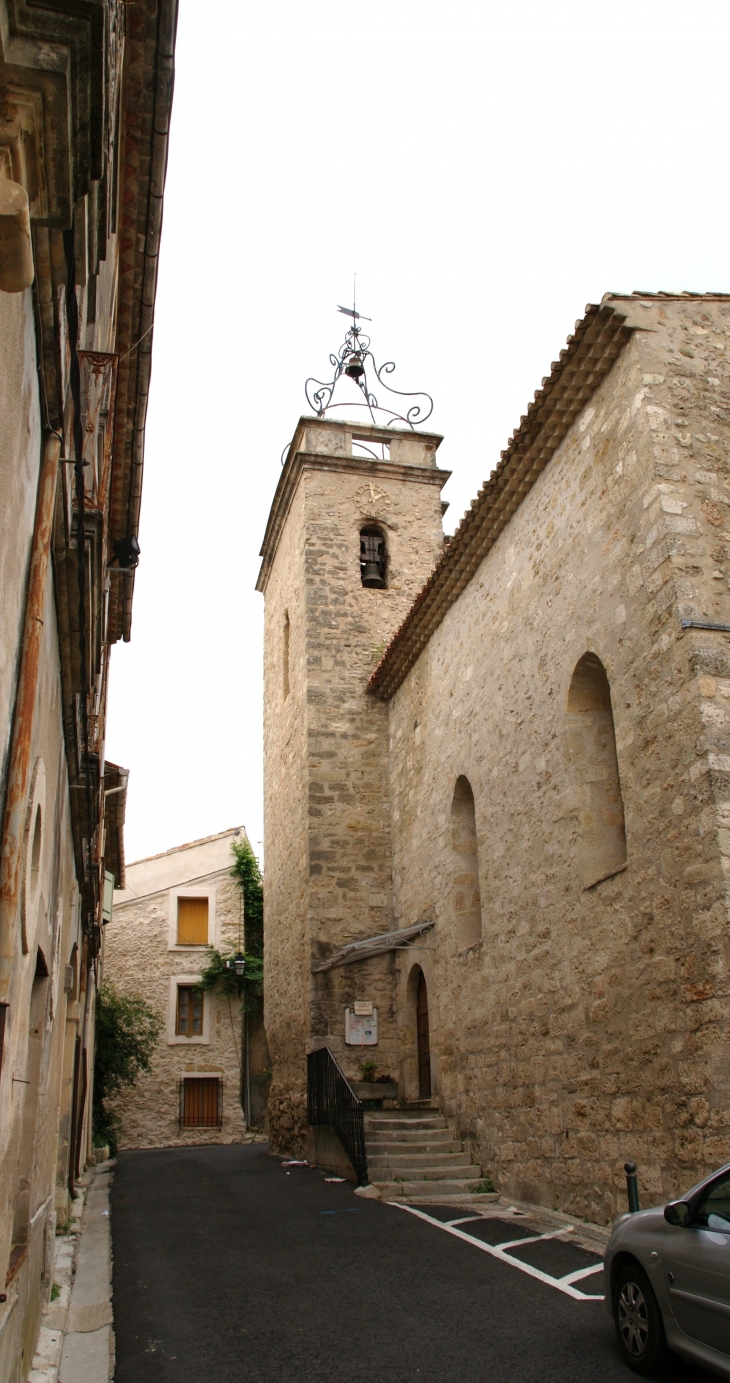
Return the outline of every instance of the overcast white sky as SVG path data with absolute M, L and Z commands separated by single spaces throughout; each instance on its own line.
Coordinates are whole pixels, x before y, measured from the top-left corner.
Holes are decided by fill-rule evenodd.
M 113 649 L 107 753 L 131 770 L 126 835 L 128 861 L 243 822 L 257 851 L 263 835 L 261 747 L 262 597 L 254 591 L 259 551 L 283 451 L 305 406 L 303 383 L 309 373 L 326 377 L 329 352 L 339 347 L 346 323 L 334 306 L 350 300 L 353 270 L 357 270 L 359 307 L 370 316 L 375 359 L 395 359 L 397 388 L 429 390 L 437 403 L 428 427 L 445 434 L 439 462 L 454 472 L 445 492 L 450 532 L 491 468 L 584 308 L 610 290 L 730 290 L 728 231 L 730 5 L 724 0 L 501 0 L 370 0 L 366 5 L 294 0 L 180 0 L 176 82 L 163 231 L 132 642 Z

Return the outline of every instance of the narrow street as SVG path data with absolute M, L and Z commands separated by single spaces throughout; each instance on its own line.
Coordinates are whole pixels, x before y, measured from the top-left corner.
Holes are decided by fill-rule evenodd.
M 595 1260 L 584 1250 L 559 1240 L 532 1242 L 528 1224 L 510 1232 L 512 1240 L 525 1239 L 514 1266 L 459 1235 L 472 1235 L 491 1247 L 511 1237 L 504 1221 L 484 1220 L 444 1229 L 443 1222 L 459 1214 L 451 1207 L 421 1207 L 421 1214 L 356 1196 L 350 1183 L 328 1183 L 320 1169 L 285 1167 L 261 1145 L 130 1152 L 119 1155 L 112 1192 L 113 1298 L 117 1358 L 116 1383 L 349 1383 L 445 1383 L 626 1383 L 632 1376 L 620 1362 L 603 1301 L 589 1299 L 602 1291 L 601 1275 L 588 1273 Z M 666 1383 L 709 1383 L 709 1376 L 679 1362 L 665 1375 Z M 572 1294 L 543 1280 L 548 1276 L 572 1283 Z

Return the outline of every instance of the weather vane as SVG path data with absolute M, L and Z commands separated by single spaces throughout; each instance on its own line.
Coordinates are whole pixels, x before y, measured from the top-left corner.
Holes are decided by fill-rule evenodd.
M 352 309 L 337 304 L 337 311 L 352 318 L 352 324 L 337 355 L 330 354 L 330 362 L 335 372 L 329 384 L 310 376 L 304 385 L 308 404 L 320 418 L 333 409 L 357 407 L 367 409 L 374 425 L 377 425 L 376 413 L 386 414 L 386 425 L 402 423 L 414 429 L 416 424 L 425 422 L 433 411 L 433 400 L 426 392 L 405 393 L 392 388 L 383 377 L 392 374 L 396 367 L 394 362 L 389 361 L 378 367 L 370 348 L 370 337 L 361 329 L 360 322 L 371 320 L 356 310 L 356 296 L 354 287 Z M 372 371 L 381 389 L 398 398 L 420 400 L 424 402 L 415 402 L 404 412 L 398 412 L 387 403 L 381 404 L 370 388 L 367 378 L 367 361 L 372 362 Z M 363 402 L 356 400 L 335 402 L 333 398 L 337 384 L 343 374 L 355 382 L 363 395 Z

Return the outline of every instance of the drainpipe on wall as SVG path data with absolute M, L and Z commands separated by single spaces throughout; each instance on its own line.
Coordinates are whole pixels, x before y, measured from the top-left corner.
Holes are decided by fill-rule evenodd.
M 52 432 L 45 440 L 39 482 L 22 639 L 20 667 L 14 712 L 0 859 L 0 1072 L 2 1067 L 5 1024 L 16 946 L 16 927 L 19 897 L 21 860 L 29 780 L 33 724 L 39 673 L 40 651 L 61 444 L 60 436 Z

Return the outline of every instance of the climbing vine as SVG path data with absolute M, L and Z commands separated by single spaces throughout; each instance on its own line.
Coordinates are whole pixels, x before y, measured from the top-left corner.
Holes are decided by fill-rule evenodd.
M 217 989 L 228 997 L 238 996 L 241 1000 L 241 1013 L 251 1012 L 255 1010 L 263 990 L 263 959 L 245 951 L 245 976 L 238 976 L 235 971 L 234 962 L 235 950 L 221 951 L 208 946 L 208 960 L 202 971 L 200 979 L 196 987 L 202 990 Z
M 235 863 L 230 873 L 241 889 L 243 895 L 245 972 L 243 976 L 236 975 L 234 964 L 235 950 L 223 951 L 208 947 L 208 961 L 202 972 L 199 987 L 204 990 L 215 988 L 229 997 L 238 996 L 241 1000 L 241 1013 L 250 1013 L 256 1011 L 263 992 L 263 883 L 259 865 L 248 841 L 244 839 L 231 844 Z

